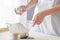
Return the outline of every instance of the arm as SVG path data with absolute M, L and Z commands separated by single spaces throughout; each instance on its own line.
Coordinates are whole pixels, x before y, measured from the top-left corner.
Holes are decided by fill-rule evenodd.
M 37 4 L 38 0 L 30 0 L 30 1 L 27 5 L 23 5 L 18 7 L 19 11 L 18 9 L 19 12 L 17 12 L 16 8 L 14 9 L 15 13 L 21 15 L 26 11 L 28 10 L 33 6 Z M 21 9 L 21 10 L 20 11 L 20 9 Z
M 27 9 L 28 9 L 37 4 L 38 2 L 38 0 L 30 0 L 30 2 L 26 5 Z
M 41 24 L 44 19 L 45 16 L 55 14 L 55 13 L 60 11 L 60 4 L 57 5 L 50 9 L 46 10 L 42 12 L 40 12 L 37 14 L 35 16 L 33 20 L 33 27 L 35 24 L 39 24 L 37 25 Z
M 55 14 L 55 13 L 60 11 L 60 4 L 57 5 L 52 8 L 48 10 L 46 10 L 43 12 L 43 16 L 44 14 L 45 16 Z

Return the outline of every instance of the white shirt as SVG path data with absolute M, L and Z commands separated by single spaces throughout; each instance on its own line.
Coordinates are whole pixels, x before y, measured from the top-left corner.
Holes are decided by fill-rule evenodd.
M 40 27 L 37 26 L 31 29 L 32 31 L 39 32 L 51 35 L 56 35 L 54 36 L 58 35 L 59 37 L 60 33 L 60 30 L 59 32 L 60 28 L 59 25 L 60 27 L 60 14 L 53 14 L 55 15 L 50 15 L 45 17 L 43 21 L 39 26 Z M 55 4 L 60 3 L 60 1 L 58 0 L 38 0 L 38 4 L 37 4 L 35 12 L 33 17 L 34 19 L 34 17 L 38 12 L 42 12 L 42 11 L 50 9 L 52 6 L 53 8 L 53 4 L 55 7 Z M 31 32 L 31 31 L 30 30 L 30 32 Z
M 57 12 L 57 13 L 51 16 L 51 23 L 54 30 L 59 37 L 60 35 L 60 12 Z M 56 0 L 55 3 L 56 1 L 56 5 L 60 4 L 60 0 Z

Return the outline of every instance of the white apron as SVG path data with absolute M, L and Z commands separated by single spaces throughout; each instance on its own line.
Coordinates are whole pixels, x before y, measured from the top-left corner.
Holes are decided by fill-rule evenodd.
M 52 24 L 51 26 L 51 22 L 52 18 L 51 20 L 51 15 L 47 16 L 46 16 L 41 24 L 37 26 L 36 24 L 36 27 L 33 27 L 30 32 L 30 33 L 34 31 L 36 32 L 40 32 L 45 34 L 54 35 L 56 36 L 57 35 L 54 29 L 53 28 Z M 34 19 L 34 16 L 37 14 L 35 13 L 41 12 L 45 10 L 47 10 L 52 7 L 52 6 L 56 4 L 56 0 L 38 0 L 38 5 L 37 3 L 36 9 L 33 17 Z M 38 26 L 39 26 L 39 27 L 38 28 Z
M 53 29 L 57 35 L 58 36 L 60 36 L 60 12 L 57 12 L 57 13 L 51 16 L 51 22 Z M 59 4 L 60 4 L 60 0 L 56 0 L 56 5 Z

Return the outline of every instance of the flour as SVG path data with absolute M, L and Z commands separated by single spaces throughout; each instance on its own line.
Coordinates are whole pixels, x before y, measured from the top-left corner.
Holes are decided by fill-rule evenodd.
M 28 32 L 28 29 L 26 28 L 25 27 L 23 24 L 19 23 L 9 24 L 8 22 L 9 31 L 12 33 L 24 33 Z

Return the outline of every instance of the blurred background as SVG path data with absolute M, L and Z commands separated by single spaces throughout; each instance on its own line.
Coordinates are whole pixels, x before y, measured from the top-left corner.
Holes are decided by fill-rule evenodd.
M 25 5 L 30 1 L 25 0 L 27 1 L 21 0 L 23 1 L 19 0 L 15 1 L 15 0 L 14 1 L 12 0 L 8 1 L 10 0 L 3 1 L 5 0 L 1 0 L 0 3 L 1 3 L 0 12 L 0 28 L 1 28 L 7 25 L 5 24 L 7 23 L 11 23 L 15 22 L 20 21 L 20 22 L 25 24 L 27 20 L 32 20 L 32 19 L 34 12 L 35 6 L 30 9 L 26 12 L 25 13 L 24 15 L 20 16 L 18 14 L 18 16 L 14 13 L 14 8 L 21 5 Z M 11 12 L 12 10 L 13 12 Z M 18 2 L 18 3 L 17 4 L 17 2 Z
M 19 22 L 25 25 L 25 26 L 28 25 L 29 26 L 28 23 L 29 25 L 29 21 L 31 21 L 34 13 L 35 6 L 30 9 L 26 12 L 24 12 L 26 13 L 21 16 L 15 14 L 14 12 L 14 8 L 15 8 L 22 5 L 25 5 L 30 1 L 26 0 L 0 0 L 0 5 L 1 3 L 0 10 L 0 29 L 3 28 L 8 28 L 6 23 L 14 23 Z M 7 32 L 0 32 L 0 40 L 12 40 L 13 36 L 13 34 L 9 32 L 5 31 Z M 29 28 L 30 30 L 30 27 L 28 27 Z

